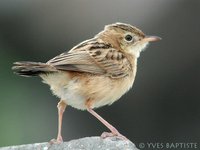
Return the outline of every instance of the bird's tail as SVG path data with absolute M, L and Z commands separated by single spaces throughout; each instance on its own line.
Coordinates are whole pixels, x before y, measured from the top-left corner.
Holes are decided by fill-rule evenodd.
M 22 62 L 15 62 L 13 68 L 12 66 L 12 70 L 15 71 L 13 72 L 21 76 L 26 76 L 28 77 L 33 76 L 37 76 L 43 74 L 54 72 L 56 72 L 57 71 L 55 67 L 52 66 L 45 63 L 36 62 L 32 62 L 24 61 Z

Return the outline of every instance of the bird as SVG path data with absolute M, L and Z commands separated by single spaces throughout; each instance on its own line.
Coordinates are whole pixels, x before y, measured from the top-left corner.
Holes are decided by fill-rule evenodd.
M 75 46 L 71 50 L 64 52 L 57 56 L 51 59 L 45 63 L 39 62 L 22 61 L 14 62 L 12 68 L 15 74 L 27 77 L 37 76 L 41 77 L 43 82 L 49 85 L 52 92 L 55 95 L 60 99 L 57 106 L 58 110 L 58 131 L 57 138 L 52 141 L 55 143 L 63 143 L 62 133 L 61 135 L 63 115 L 67 105 L 73 107 L 79 110 L 86 110 L 95 117 L 108 128 L 111 132 L 103 132 L 101 136 L 103 138 L 114 136 L 121 138 L 126 139 L 117 129 L 99 115 L 94 109 L 107 105 L 110 105 L 121 98 L 121 96 L 130 90 L 135 80 L 137 68 L 137 61 L 141 53 L 147 46 L 151 42 L 161 40 L 161 38 L 157 36 L 147 36 L 138 28 L 129 24 L 117 22 L 112 24 L 106 25 L 103 30 L 90 39 L 86 40 Z

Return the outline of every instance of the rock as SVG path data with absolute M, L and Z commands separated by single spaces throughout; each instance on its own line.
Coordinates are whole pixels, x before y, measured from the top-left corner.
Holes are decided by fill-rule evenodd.
M 104 139 L 103 139 L 99 137 L 86 137 L 84 138 L 78 139 L 65 142 L 61 144 L 55 144 L 51 145 L 48 143 L 39 143 L 23 145 L 6 147 L 0 148 L 0 150 L 138 150 L 134 144 L 130 141 L 126 140 L 122 140 L 115 137 L 111 137 Z

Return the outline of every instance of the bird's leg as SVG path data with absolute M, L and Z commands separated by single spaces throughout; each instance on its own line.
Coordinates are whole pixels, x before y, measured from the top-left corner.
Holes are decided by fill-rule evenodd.
M 63 142 L 63 140 L 61 134 L 62 126 L 62 122 L 63 114 L 65 110 L 67 104 L 61 100 L 58 104 L 57 106 L 58 110 L 58 130 L 57 141 L 59 142 Z
M 118 132 L 118 130 L 109 123 L 99 115 L 92 109 L 89 107 L 87 107 L 87 111 L 93 115 L 95 117 L 107 127 L 111 132 L 112 133 L 106 132 L 102 133 L 101 137 L 103 138 L 117 136 L 119 138 L 127 140 L 127 138 Z
M 54 143 L 52 144 L 57 143 L 58 144 L 63 142 L 62 135 L 61 134 L 62 126 L 62 122 L 63 114 L 67 105 L 64 101 L 60 100 L 60 101 L 57 106 L 58 110 L 58 132 L 57 139 L 55 140 L 51 140 L 50 143 Z

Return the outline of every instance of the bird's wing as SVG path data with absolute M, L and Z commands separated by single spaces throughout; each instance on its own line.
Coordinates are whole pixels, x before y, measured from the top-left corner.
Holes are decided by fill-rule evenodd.
M 105 72 L 104 70 L 97 66 L 91 56 L 85 51 L 82 51 L 78 52 L 74 52 L 64 53 L 48 61 L 47 64 L 48 64 L 55 67 L 56 69 L 60 70 L 69 71 L 86 72 L 96 74 L 104 74 Z
M 109 76 L 113 78 L 118 78 L 126 76 L 131 67 L 129 62 L 123 53 L 115 49 L 110 47 L 110 45 L 106 45 L 103 43 L 98 43 L 88 46 L 88 44 L 85 48 L 85 46 L 81 47 L 81 49 L 77 50 L 75 49 L 57 56 L 49 61 L 46 63 L 54 67 L 59 70 L 69 71 L 86 72 L 94 74 L 104 74 Z

